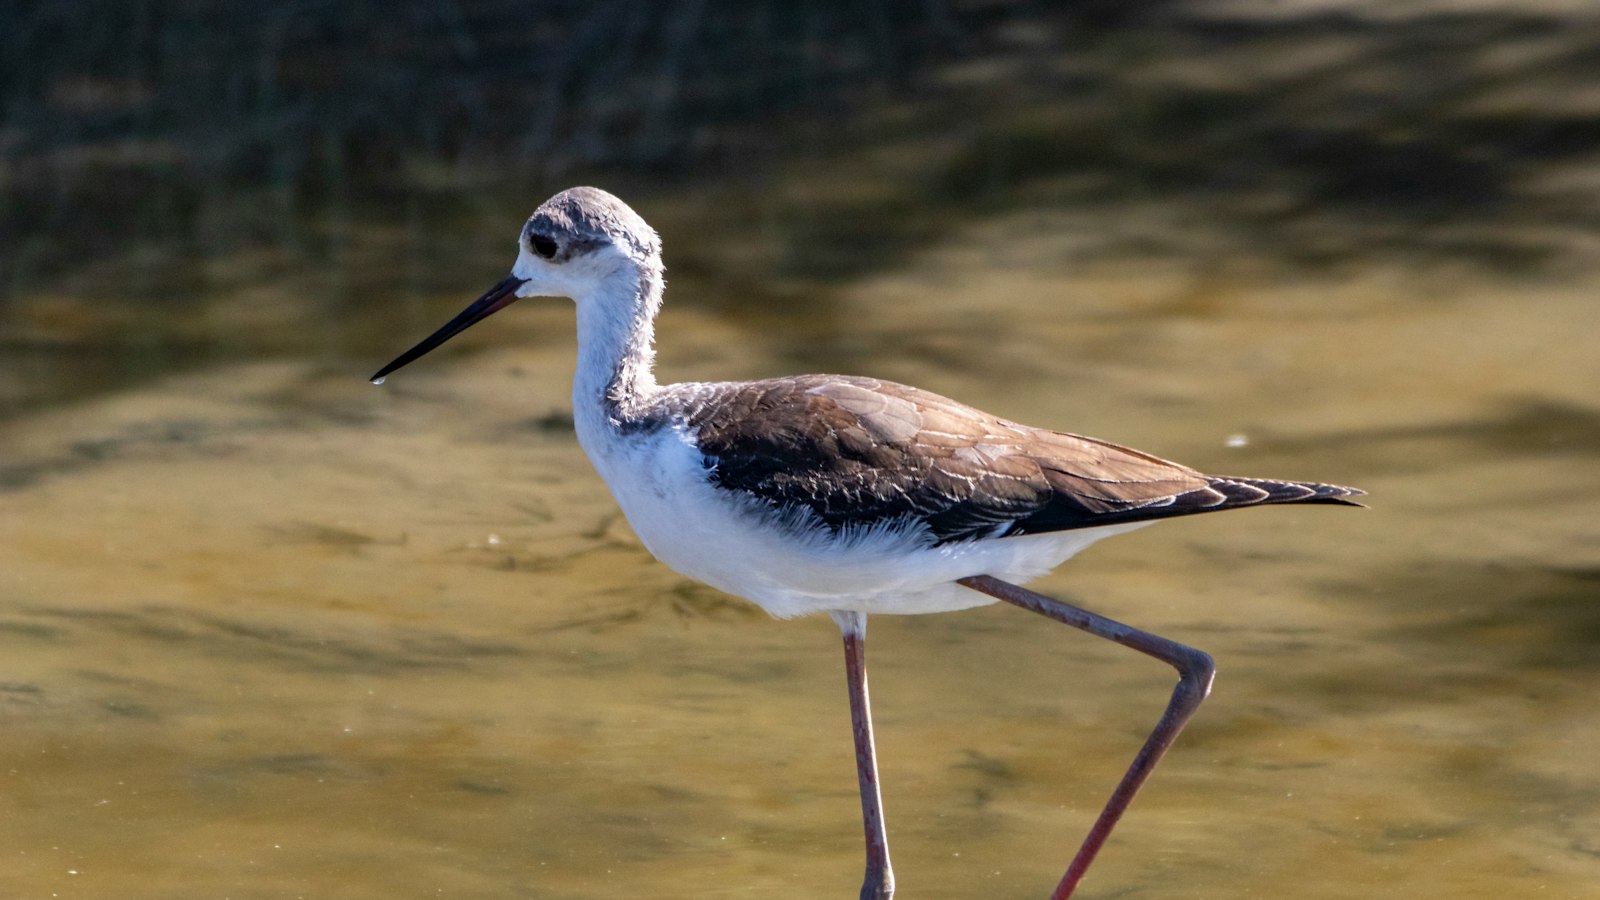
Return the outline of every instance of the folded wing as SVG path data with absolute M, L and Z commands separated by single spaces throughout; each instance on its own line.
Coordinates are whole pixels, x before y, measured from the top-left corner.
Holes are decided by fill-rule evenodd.
M 745 383 L 685 385 L 675 404 L 688 411 L 688 423 L 717 487 L 751 496 L 776 509 L 807 507 L 829 528 L 836 530 L 915 518 L 924 523 L 937 543 L 1085 528 L 1272 503 L 1347 503 L 1359 490 L 1323 484 L 1209 476 L 1182 465 L 1096 439 L 1016 424 L 930 392 L 874 379 L 812 375 Z

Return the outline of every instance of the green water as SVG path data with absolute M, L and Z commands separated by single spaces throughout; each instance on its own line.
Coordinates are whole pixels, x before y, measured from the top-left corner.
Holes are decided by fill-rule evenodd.
M 634 542 L 559 416 L 572 358 L 567 304 L 520 308 L 477 339 L 493 349 L 448 353 L 376 390 L 364 370 L 297 360 L 213 367 L 21 418 L 4 433 L 10 480 L 0 545 L 6 654 L 3 827 L 18 896 L 329 896 L 367 896 L 848 895 L 858 874 L 854 787 L 837 638 L 826 620 L 780 623 L 665 571 Z M 945 391 L 1014 417 L 1112 436 L 1216 470 L 1355 482 L 1372 491 L 1372 510 L 1273 509 L 1169 524 L 1102 545 L 1043 582 L 1044 588 L 1212 651 L 1222 667 L 1216 693 L 1135 808 L 1092 876 L 1088 896 L 1286 896 L 1437 896 L 1590 895 L 1596 872 L 1594 653 L 1594 421 L 1581 413 L 1600 371 L 1584 334 L 1594 307 L 1581 285 L 1506 302 L 1507 286 L 1463 285 L 1424 306 L 1407 302 L 1440 276 L 1392 274 L 1318 285 L 1240 282 L 1203 318 L 1095 309 L 1095 296 L 1171 300 L 1183 279 L 1132 270 L 1033 285 L 1026 266 L 985 266 L 973 233 L 959 255 L 841 289 L 836 302 L 859 305 L 848 341 L 887 348 L 875 371 Z M 870 642 L 888 811 L 905 896 L 1035 896 L 1045 890 L 1164 699 L 1162 667 L 1008 608 L 874 623 Z M 664 373 L 684 378 L 753 375 L 779 368 L 760 336 L 670 305 L 661 337 Z M 1316 307 L 1288 316 L 1273 304 L 1280 292 L 1317 297 Z
M 477 211 L 397 223 L 354 206 L 331 258 L 155 244 L 161 261 L 93 256 L 68 274 L 13 280 L 0 339 L 0 896 L 24 898 L 855 897 L 861 870 L 859 814 L 837 630 L 824 618 L 781 623 L 657 565 L 631 535 L 571 434 L 572 311 L 566 301 L 524 302 L 375 389 L 365 377 L 503 275 L 520 218 L 561 182 L 529 197 L 478 190 Z M 1600 722 L 1593 682 L 1600 663 L 1599 260 L 1581 202 L 1600 165 L 1592 149 L 1496 169 L 1509 187 L 1485 209 L 1409 218 L 1332 199 L 1278 225 L 1239 226 L 1294 186 L 1265 182 L 1198 195 L 1164 188 L 1159 122 L 1122 150 L 1068 128 L 1079 112 L 1027 99 L 976 114 L 967 133 L 926 99 L 873 105 L 850 122 L 845 146 L 772 166 L 762 183 L 708 174 L 604 180 L 663 230 L 670 276 L 658 365 L 664 382 L 835 370 L 908 381 L 1024 422 L 1097 435 L 1216 472 L 1349 483 L 1369 490 L 1371 510 L 1284 507 L 1170 522 L 1098 545 L 1035 586 L 1213 653 L 1221 669 L 1214 693 L 1114 835 L 1079 896 L 1133 898 L 1600 898 Z M 1044 897 L 1165 701 L 1172 677 L 1161 665 L 1009 607 L 871 623 L 869 652 L 891 843 L 903 898 Z M 1212 86 L 1235 77 L 1271 95 L 1290 66 L 1246 39 L 1166 58 L 1158 42 L 1106 48 L 1140 77 Z M 1558 65 L 1540 80 L 1488 79 L 1450 114 L 1544 102 L 1554 118 L 1587 114 Z M 1582 33 L 1529 27 L 1482 54 L 1480 75 L 1581 56 Z M 1294 44 L 1300 60 L 1368 59 L 1379 37 L 1332 29 Z M 1368 76 L 1341 69 L 1270 102 L 1301 109 Z M 935 69 L 943 84 L 992 83 L 1015 59 Z M 1094 167 L 1126 150 L 1150 176 L 1134 192 Z M 1029 167 L 1041 147 L 1071 147 L 1090 175 Z M 1209 160 L 1235 148 L 1179 142 Z M 956 190 L 982 175 L 994 192 Z

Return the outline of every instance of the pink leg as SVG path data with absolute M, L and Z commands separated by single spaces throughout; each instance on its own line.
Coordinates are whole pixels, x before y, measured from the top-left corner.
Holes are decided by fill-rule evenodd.
M 859 900 L 891 900 L 894 892 L 894 879 L 889 857 L 879 784 L 864 658 L 864 637 L 866 617 L 863 613 L 835 612 L 833 617 L 843 633 L 850 704 L 866 843 L 866 872 Z
M 1110 833 L 1152 771 L 1210 691 L 1215 671 L 1214 663 L 1208 654 L 986 575 L 961 578 L 958 583 L 1164 661 L 1177 669 L 1180 677 L 1165 712 L 1110 797 L 1050 899 L 1065 900 L 1071 896 Z

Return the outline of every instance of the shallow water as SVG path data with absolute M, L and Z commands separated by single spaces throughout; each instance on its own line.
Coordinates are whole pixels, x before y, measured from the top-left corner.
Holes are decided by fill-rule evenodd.
M 1035 586 L 1214 654 L 1217 688 L 1113 836 L 1079 896 L 1133 898 L 1600 898 L 1600 720 L 1592 689 L 1600 658 L 1600 354 L 1594 353 L 1600 268 L 1589 196 L 1600 151 L 1564 125 L 1596 111 L 1588 38 L 1558 16 L 1470 15 L 1445 2 L 1438 17 L 1319 16 L 1134 32 L 1054 59 L 1025 28 L 1011 35 L 1021 49 L 942 68 L 915 101 L 886 102 L 825 130 L 843 149 L 792 161 L 769 184 L 707 175 L 623 193 L 665 236 L 671 285 L 659 337 L 663 381 L 835 370 L 905 380 L 1025 422 L 1101 436 L 1216 472 L 1350 483 L 1370 491 L 1370 510 L 1284 507 L 1173 521 L 1098 545 Z M 672 574 L 641 549 L 577 446 L 570 423 L 571 304 L 525 302 L 374 388 L 365 377 L 502 276 L 513 229 L 534 202 L 474 187 L 471 212 L 405 226 L 355 210 L 334 253 L 184 256 L 192 247 L 151 242 L 157 265 L 90 258 L 68 278 L 11 283 L 0 343 L 0 898 L 855 897 L 861 868 L 859 812 L 837 631 L 825 618 L 785 622 Z M 891 842 L 902 898 L 1045 897 L 1165 701 L 1172 677 L 1161 665 L 1008 607 L 871 622 L 868 649 Z M 1307 136 L 1399 82 L 1421 92 L 1401 116 L 1349 124 L 1325 159 Z M 1381 189 L 1395 179 L 1420 207 L 1385 208 Z M 1485 155 L 1499 134 L 1537 159 Z M 1487 33 L 1495 52 L 1451 50 Z M 327 222 L 284 227 L 308 242 Z M 1267 126 L 1308 124 L 1299 142 Z
M 567 303 L 524 304 L 468 340 L 374 389 L 361 369 L 298 360 L 214 366 L 26 416 L 7 427 L 0 569 L 5 596 L 4 869 L 18 896 L 824 896 L 851 896 L 859 874 L 857 810 L 836 633 L 826 619 L 783 623 L 666 571 L 637 546 L 577 447 L 564 413 L 571 354 Z M 1353 482 L 1371 491 L 1372 510 L 1267 509 L 1166 524 L 1098 546 L 1042 582 L 1043 588 L 1213 652 L 1222 667 L 1216 692 L 1115 835 L 1084 896 L 1592 896 L 1600 874 L 1592 678 L 1596 657 L 1596 427 L 1587 388 L 1600 380 L 1588 341 L 1593 284 L 1464 284 L 1447 273 L 1355 272 L 1334 280 L 1186 279 L 1180 271 L 1122 266 L 1049 274 L 1050 228 L 1000 217 L 895 272 L 841 285 L 829 300 L 858 314 L 821 341 L 873 359 L 872 371 L 947 392 L 1013 417 L 1112 437 L 1213 470 Z M 1042 896 L 1163 702 L 1170 677 L 1160 666 L 1005 607 L 871 623 L 870 654 L 892 840 L 906 897 Z M 691 303 L 668 307 L 661 334 L 663 373 L 683 379 L 776 372 L 790 337 L 730 323 Z M 1204 291 L 1204 314 L 1163 311 Z

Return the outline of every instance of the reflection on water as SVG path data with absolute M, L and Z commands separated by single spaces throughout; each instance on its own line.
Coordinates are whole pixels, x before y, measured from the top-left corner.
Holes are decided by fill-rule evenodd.
M 796 162 L 765 192 L 709 176 L 627 197 L 663 229 L 673 278 L 660 338 L 664 378 L 744 377 L 803 369 L 866 372 L 923 385 L 1018 419 L 1101 435 L 1217 471 L 1349 482 L 1371 490 L 1372 510 L 1279 509 L 1169 523 L 1099 545 L 1041 587 L 1212 652 L 1222 667 L 1216 690 L 1089 875 L 1085 897 L 1591 897 L 1600 878 L 1600 726 L 1590 688 L 1600 642 L 1595 296 L 1599 271 L 1569 188 L 1598 171 L 1590 138 L 1568 127 L 1593 95 L 1557 89 L 1584 66 L 1585 36 L 1551 14 L 1371 22 L 1357 16 L 1105 29 L 1095 52 L 1055 57 L 1028 37 L 927 68 L 931 95 L 850 120 L 862 143 Z M 784 622 L 665 571 L 638 546 L 574 441 L 566 395 L 573 355 L 569 304 L 528 302 L 379 390 L 363 382 L 373 367 L 500 275 L 515 226 L 548 186 L 477 215 L 418 219 L 411 237 L 353 218 L 338 276 L 252 255 L 191 259 L 186 290 L 158 300 L 123 288 L 131 263 L 106 262 L 93 276 L 16 278 L 0 330 L 6 420 L 0 434 L 0 848 L 0 886 L 27 897 L 853 897 L 860 873 L 858 810 L 837 635 L 827 620 Z M 1006 607 L 873 622 L 870 642 L 889 820 L 905 897 L 1042 897 L 1163 704 L 1171 676 L 1160 666 Z M 1462 79 L 1333 131 L 1350 98 L 1432 65 Z M 970 135 L 940 128 L 962 91 L 1017 75 L 1032 72 L 1019 96 L 973 113 Z M 1145 131 L 1106 117 L 1110 72 L 1148 106 Z M 463 232 L 406 263 L 432 272 L 407 290 L 394 261 L 448 223 Z M 1420 179 L 1418 207 L 1398 210 L 1384 184 Z M 1061 104 L 1042 102 L 1048 84 L 1091 85 Z M 1064 121 L 1098 109 L 1101 119 L 1068 140 Z

